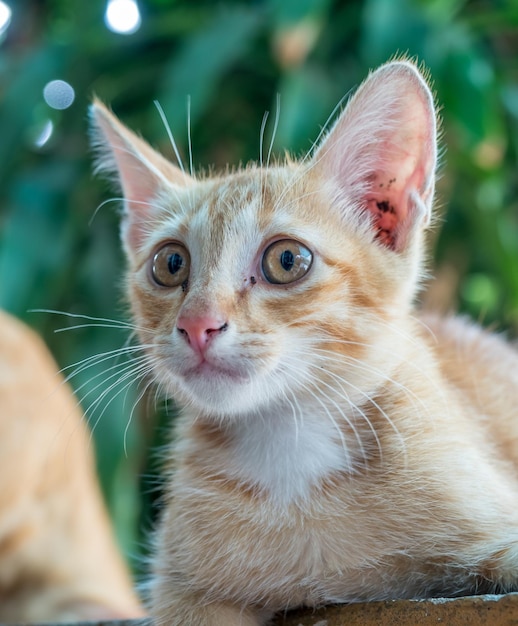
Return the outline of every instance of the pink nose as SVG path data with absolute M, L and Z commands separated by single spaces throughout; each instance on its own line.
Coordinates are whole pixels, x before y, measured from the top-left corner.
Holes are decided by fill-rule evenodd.
M 195 351 L 202 355 L 204 354 L 210 342 L 214 337 L 228 328 L 228 324 L 219 318 L 207 315 L 198 317 L 179 317 L 177 321 L 177 327 L 180 334 L 184 336 L 187 341 Z

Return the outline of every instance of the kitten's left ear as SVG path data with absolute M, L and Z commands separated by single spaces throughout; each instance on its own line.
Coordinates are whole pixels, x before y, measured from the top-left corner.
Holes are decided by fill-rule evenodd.
M 90 109 L 91 131 L 92 144 L 97 154 L 96 171 L 114 177 L 120 186 L 124 196 L 124 217 L 122 225 L 122 239 L 128 252 L 134 252 L 139 246 L 158 208 L 156 202 L 158 197 L 165 192 L 174 193 L 179 188 L 193 184 L 193 180 L 120 122 L 99 100 L 95 99 Z
M 371 74 L 360 87 L 314 155 L 312 165 L 321 176 L 333 180 L 337 194 L 337 203 L 345 207 L 355 206 L 361 215 L 368 214 L 375 238 L 383 245 L 396 251 L 404 250 L 415 231 L 423 228 L 429 224 L 433 198 L 437 155 L 436 138 L 436 118 L 432 94 L 424 78 L 412 63 L 403 60 L 386 64 Z

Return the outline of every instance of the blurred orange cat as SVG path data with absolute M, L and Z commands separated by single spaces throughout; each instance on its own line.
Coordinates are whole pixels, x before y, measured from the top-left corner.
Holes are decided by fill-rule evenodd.
M 52 358 L 40 338 L 20 322 L 0 310 L 0 622 L 71 621 L 137 617 L 144 614 L 133 591 L 127 570 L 117 550 L 97 482 L 90 438 L 76 400 L 60 375 Z

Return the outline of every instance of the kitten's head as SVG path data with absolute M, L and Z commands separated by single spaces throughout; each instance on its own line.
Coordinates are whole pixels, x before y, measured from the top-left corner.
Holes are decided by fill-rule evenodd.
M 310 158 L 265 169 L 252 166 L 232 174 L 198 180 L 179 170 L 124 126 L 98 101 L 92 107 L 93 138 L 98 152 L 98 170 L 116 175 L 125 197 L 122 237 L 128 260 L 129 296 L 140 338 L 153 360 L 156 377 L 182 402 L 195 404 L 204 414 L 222 416 L 260 410 L 270 403 L 283 402 L 293 405 L 316 397 L 324 388 L 341 388 L 351 399 L 376 387 L 395 357 L 398 321 L 408 314 L 421 272 L 422 234 L 430 219 L 436 161 L 436 123 L 432 96 L 422 76 L 410 62 L 391 62 L 369 75 Z

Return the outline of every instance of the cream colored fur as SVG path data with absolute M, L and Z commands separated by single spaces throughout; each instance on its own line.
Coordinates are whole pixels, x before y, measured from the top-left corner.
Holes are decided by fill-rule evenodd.
M 31 331 L 13 318 L 0 311 L 0 456 L 2 467 L 0 474 L 0 621 L 4 623 L 79 621 L 139 617 L 143 612 L 133 591 L 127 571 L 117 550 L 96 480 L 91 441 L 75 398 L 58 373 L 56 366 L 41 340 Z
M 387 64 L 371 74 L 310 158 L 265 169 L 255 165 L 228 175 L 197 180 L 183 173 L 145 145 L 98 102 L 92 108 L 94 142 L 99 152 L 98 168 L 118 178 L 125 196 L 123 240 L 128 256 L 128 292 L 136 325 L 158 381 L 183 407 L 170 448 L 170 477 L 154 558 L 151 613 L 159 626 L 259 626 L 275 612 L 302 605 L 516 589 L 518 577 L 518 501 L 517 458 L 518 354 L 501 340 L 462 320 L 418 317 L 412 305 L 423 271 L 423 232 L 430 222 L 436 162 L 436 120 L 430 88 L 414 65 L 403 61 Z M 262 264 L 271 243 L 281 239 L 302 244 L 314 254 L 310 268 L 299 280 L 284 284 L 271 283 Z M 154 256 L 172 243 L 189 264 L 188 282 L 168 287 L 158 283 L 152 266 L 162 257 L 161 276 L 173 280 L 172 255 Z

